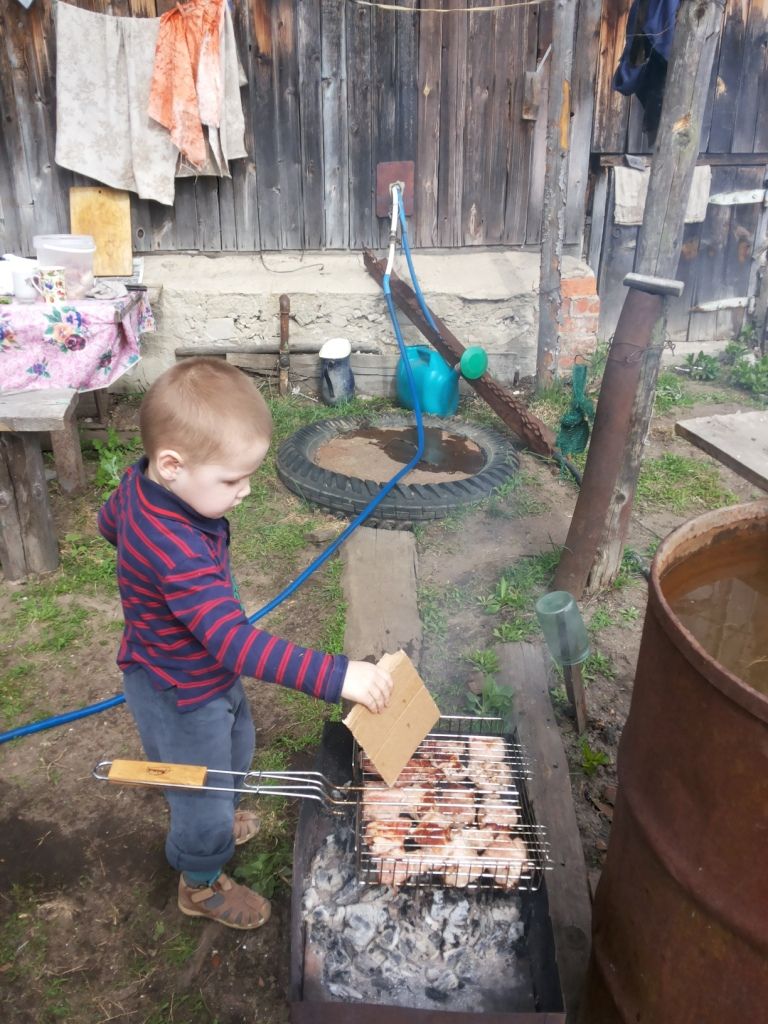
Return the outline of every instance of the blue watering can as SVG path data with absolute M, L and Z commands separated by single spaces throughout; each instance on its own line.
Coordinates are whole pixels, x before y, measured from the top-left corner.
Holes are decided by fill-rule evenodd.
M 419 403 L 423 412 L 442 417 L 455 415 L 459 400 L 459 375 L 471 380 L 481 377 L 487 368 L 488 360 L 486 351 L 480 345 L 467 348 L 462 355 L 458 369 L 451 368 L 437 351 L 425 345 L 406 346 L 406 352 L 413 374 Z M 399 403 L 410 410 L 414 407 L 405 364 L 401 356 L 396 368 L 396 390 Z

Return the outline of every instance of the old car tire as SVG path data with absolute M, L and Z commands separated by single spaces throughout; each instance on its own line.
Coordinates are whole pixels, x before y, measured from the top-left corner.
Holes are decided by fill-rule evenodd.
M 515 474 L 519 467 L 518 456 L 511 440 L 495 430 L 475 424 L 424 416 L 424 425 L 463 435 L 479 446 L 485 455 L 485 464 L 479 472 L 463 479 L 432 484 L 407 484 L 407 477 L 391 491 L 374 512 L 372 520 L 416 521 L 442 518 L 457 508 L 478 502 Z M 277 473 L 290 490 L 307 500 L 352 517 L 362 511 L 381 489 L 381 483 L 338 473 L 316 465 L 312 459 L 318 448 L 340 434 L 351 432 L 364 426 L 385 427 L 412 426 L 413 419 L 387 414 L 364 419 L 348 418 L 333 418 L 316 422 L 300 429 L 282 444 L 277 455 Z

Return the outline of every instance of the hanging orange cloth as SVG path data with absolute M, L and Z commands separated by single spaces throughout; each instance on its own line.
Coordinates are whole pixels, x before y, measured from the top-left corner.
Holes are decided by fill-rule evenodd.
M 219 128 L 221 116 L 223 87 L 220 61 L 221 29 L 226 0 L 190 0 L 183 5 L 179 4 L 161 17 L 156 45 L 148 111 L 150 117 L 168 129 L 173 143 L 193 166 L 202 167 L 207 159 L 203 124 Z

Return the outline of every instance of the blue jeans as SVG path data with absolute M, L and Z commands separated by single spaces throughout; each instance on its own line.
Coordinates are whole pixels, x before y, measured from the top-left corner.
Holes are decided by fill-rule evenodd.
M 243 773 L 251 768 L 255 746 L 255 731 L 246 695 L 239 679 L 227 692 L 191 712 L 179 713 L 176 706 L 176 688 L 156 691 L 143 669 L 124 674 L 124 691 L 127 703 L 136 723 L 147 758 L 152 761 L 199 765 Z M 165 848 L 169 864 L 179 871 L 212 872 L 222 867 L 234 853 L 234 814 L 239 795 L 232 792 L 186 791 L 168 788 L 165 793 L 170 810 L 170 827 Z M 235 776 L 209 775 L 208 784 L 230 786 L 239 781 Z

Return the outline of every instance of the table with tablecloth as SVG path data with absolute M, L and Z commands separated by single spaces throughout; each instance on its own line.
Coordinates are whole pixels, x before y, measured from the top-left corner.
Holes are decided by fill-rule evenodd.
M 28 304 L 16 302 L 0 305 L 0 391 L 30 391 L 49 388 L 67 388 L 82 392 L 104 389 L 113 383 L 140 359 L 140 337 L 144 332 L 154 330 L 154 319 L 145 291 L 141 289 L 118 299 L 86 299 L 54 305 L 38 302 Z

